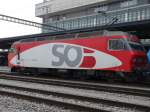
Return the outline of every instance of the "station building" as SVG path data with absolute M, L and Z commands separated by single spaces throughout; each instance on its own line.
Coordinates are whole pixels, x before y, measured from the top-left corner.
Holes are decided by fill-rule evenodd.
M 84 28 L 82 27 L 98 26 L 105 25 L 111 21 L 110 19 L 114 17 L 118 18 L 117 24 L 118 23 L 131 22 L 145 20 L 150 19 L 150 0 L 81 0 L 44 0 L 42 3 L 36 4 L 35 13 L 36 16 L 41 18 L 43 19 L 43 23 L 56 26 L 67 29 Z
M 42 18 L 44 24 L 45 24 L 62 28 L 69 30 L 76 29 L 84 28 L 97 27 L 101 27 L 114 24 L 122 30 L 126 29 L 123 27 L 128 27 L 127 30 L 128 31 L 134 32 L 141 36 L 141 38 L 145 39 L 141 40 L 144 44 L 145 41 L 146 45 L 150 42 L 150 40 L 146 38 L 150 37 L 149 29 L 150 23 L 150 0 L 45 0 L 41 3 L 37 4 L 36 3 L 35 12 L 36 17 L 38 17 Z M 51 32 L 44 29 L 41 31 L 46 32 Z M 134 25 L 132 26 L 130 28 L 130 25 Z M 138 28 L 138 27 L 142 27 L 143 28 Z

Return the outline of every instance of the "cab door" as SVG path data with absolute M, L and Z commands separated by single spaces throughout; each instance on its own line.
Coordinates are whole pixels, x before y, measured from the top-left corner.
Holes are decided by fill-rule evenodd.
M 17 59 L 16 60 L 17 65 L 20 65 L 21 64 L 20 59 L 20 46 L 18 46 L 16 50 Z

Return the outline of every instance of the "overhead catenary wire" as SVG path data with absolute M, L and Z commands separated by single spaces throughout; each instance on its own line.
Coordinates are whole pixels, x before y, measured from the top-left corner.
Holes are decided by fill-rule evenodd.
M 40 23 L 27 20 L 18 18 L 5 15 L 1 14 L 0 15 L 0 20 L 8 21 L 11 22 L 21 24 L 35 27 L 44 29 L 48 30 L 59 31 L 65 31 L 66 29 L 54 26 Z

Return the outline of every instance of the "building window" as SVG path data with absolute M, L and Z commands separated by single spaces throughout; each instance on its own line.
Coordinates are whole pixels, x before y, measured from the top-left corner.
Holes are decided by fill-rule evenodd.
M 104 5 L 105 6 L 97 6 L 99 7 L 95 8 L 95 12 L 103 11 L 107 11 L 108 10 L 108 6 Z
M 52 5 L 48 5 L 47 7 L 46 5 L 46 10 L 48 14 L 49 12 L 50 14 L 51 10 Z
M 137 4 L 137 0 L 127 0 L 122 2 L 121 3 L 120 5 L 123 9 L 123 7 L 127 7 L 132 6 Z

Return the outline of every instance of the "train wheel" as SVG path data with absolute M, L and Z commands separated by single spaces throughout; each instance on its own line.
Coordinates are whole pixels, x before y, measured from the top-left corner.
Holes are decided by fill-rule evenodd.
M 134 73 L 125 73 L 125 78 L 124 76 L 125 82 L 134 82 L 138 81 L 138 78 L 136 74 Z

